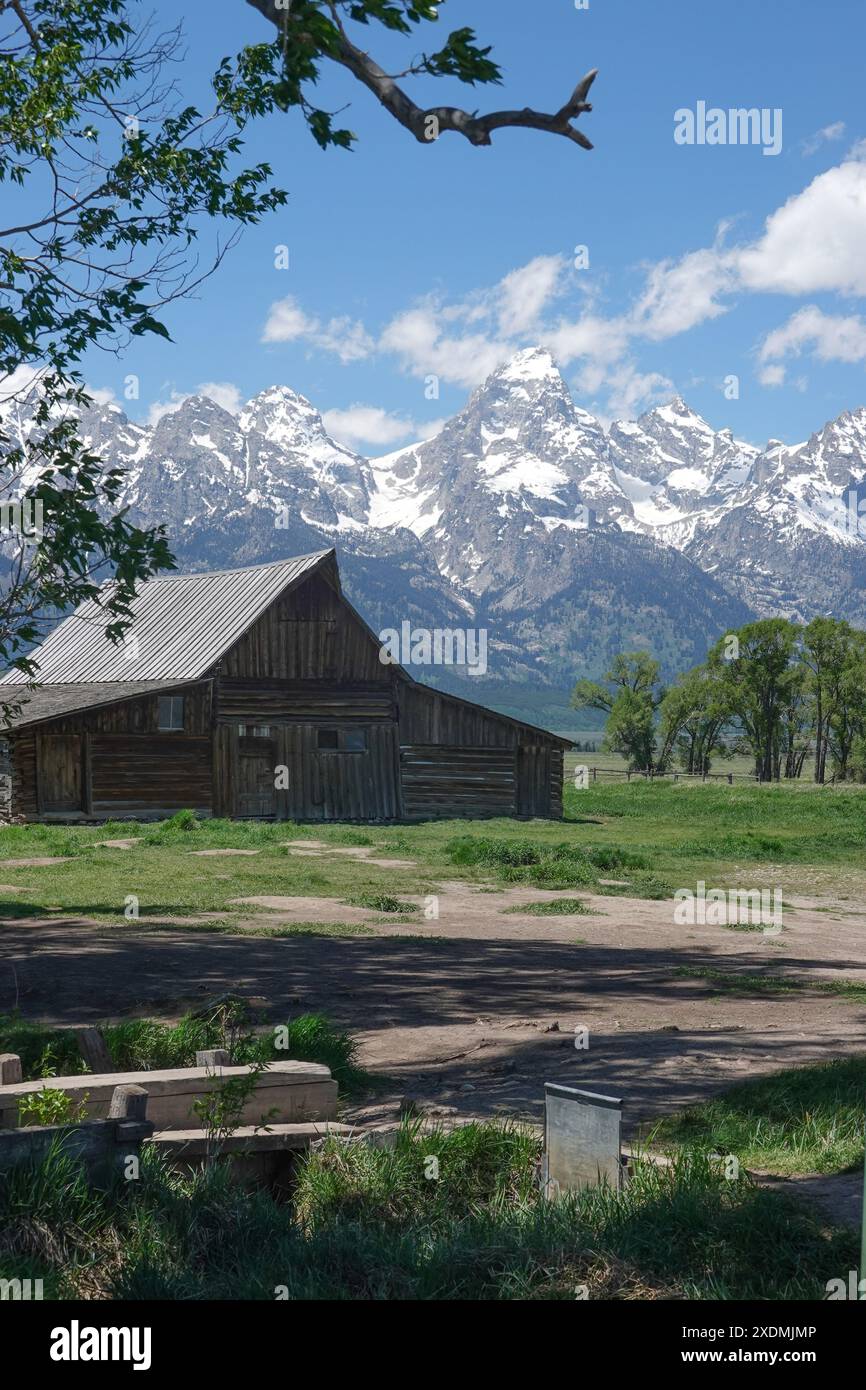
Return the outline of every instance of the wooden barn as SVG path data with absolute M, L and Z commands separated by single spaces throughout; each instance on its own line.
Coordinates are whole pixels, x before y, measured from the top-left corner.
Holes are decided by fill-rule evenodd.
M 56 628 L 38 650 L 41 687 L 30 691 L 17 671 L 0 677 L 0 701 L 22 703 L 0 745 L 1 813 L 30 820 L 71 822 L 115 818 L 159 819 L 189 807 L 202 816 L 333 821 L 410 821 L 439 817 L 561 817 L 564 739 L 418 683 L 402 667 L 380 661 L 380 642 L 343 596 L 333 549 L 276 563 L 229 571 L 153 578 L 142 586 L 133 604 L 133 622 L 122 645 L 111 644 L 104 635 L 105 618 L 95 603 L 85 604 Z

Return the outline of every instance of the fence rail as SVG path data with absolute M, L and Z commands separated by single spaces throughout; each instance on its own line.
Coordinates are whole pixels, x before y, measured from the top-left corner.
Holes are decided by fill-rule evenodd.
M 652 770 L 647 771 L 624 769 L 605 768 L 583 764 L 576 764 L 575 773 L 584 767 L 588 775 L 588 780 L 593 782 L 623 778 L 627 781 L 642 778 L 649 781 L 666 780 L 675 782 L 691 780 L 704 783 L 716 780 L 732 785 L 737 781 L 743 781 L 751 783 L 761 783 L 762 779 L 755 774 L 726 772 L 722 773 L 690 773 L 674 770 L 665 772 Z M 828 785 L 832 785 L 836 778 L 828 779 Z

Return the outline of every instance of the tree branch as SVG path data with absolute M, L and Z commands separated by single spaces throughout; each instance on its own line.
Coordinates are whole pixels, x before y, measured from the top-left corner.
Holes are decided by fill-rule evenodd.
M 508 127 L 520 127 L 540 130 L 563 136 L 587 150 L 594 148 L 588 138 L 572 124 L 575 118 L 593 109 L 586 99 L 597 74 L 594 68 L 581 79 L 568 101 L 552 115 L 527 108 L 494 112 L 480 116 L 455 107 L 420 108 L 369 55 L 355 46 L 339 25 L 339 43 L 334 52 L 323 55 L 339 63 L 372 92 L 389 113 L 421 143 L 429 144 L 441 133 L 450 131 L 463 135 L 473 146 L 489 146 L 493 130 Z M 249 4 L 273 24 L 281 34 L 285 33 L 287 10 L 277 6 L 277 0 L 246 0 Z

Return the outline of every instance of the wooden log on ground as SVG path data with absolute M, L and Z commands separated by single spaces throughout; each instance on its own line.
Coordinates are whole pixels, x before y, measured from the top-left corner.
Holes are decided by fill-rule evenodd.
M 100 1119 L 77 1123 L 46 1126 L 32 1126 L 0 1132 L 0 1177 L 21 1165 L 36 1165 L 45 1159 L 49 1151 L 59 1147 L 63 1153 L 81 1162 L 90 1180 L 107 1183 L 118 1170 L 122 1169 L 132 1155 L 138 1155 L 142 1143 L 154 1133 L 153 1123 L 140 1120 Z
M 303 1150 L 313 1142 L 330 1136 L 347 1138 L 355 1132 L 354 1126 L 333 1121 L 287 1124 L 271 1124 L 265 1129 L 259 1129 L 254 1126 L 242 1126 L 220 1140 L 218 1146 L 221 1153 L 253 1153 L 277 1150 Z M 190 1159 L 206 1156 L 208 1147 L 208 1133 L 202 1129 L 155 1131 L 151 1141 L 166 1156 Z

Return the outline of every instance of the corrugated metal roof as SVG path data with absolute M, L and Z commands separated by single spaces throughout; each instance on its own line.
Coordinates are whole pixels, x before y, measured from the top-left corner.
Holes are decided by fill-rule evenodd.
M 17 688 L 8 688 L 0 700 L 0 706 L 7 700 L 22 707 L 19 712 L 10 716 L 7 727 L 20 728 L 81 710 L 103 706 L 158 691 L 167 691 L 186 688 L 186 683 L 174 681 L 133 681 L 129 682 L 84 682 L 54 685 L 24 691 Z
M 62 622 L 32 654 L 38 664 L 40 684 L 154 681 L 194 679 L 204 674 L 281 592 L 316 567 L 334 552 L 327 550 L 266 565 L 194 575 L 170 575 L 149 580 L 141 586 L 132 604 L 133 620 L 124 642 L 114 646 L 105 636 L 105 612 L 91 600 Z M 19 670 L 0 676 L 0 685 L 21 685 L 27 679 Z

